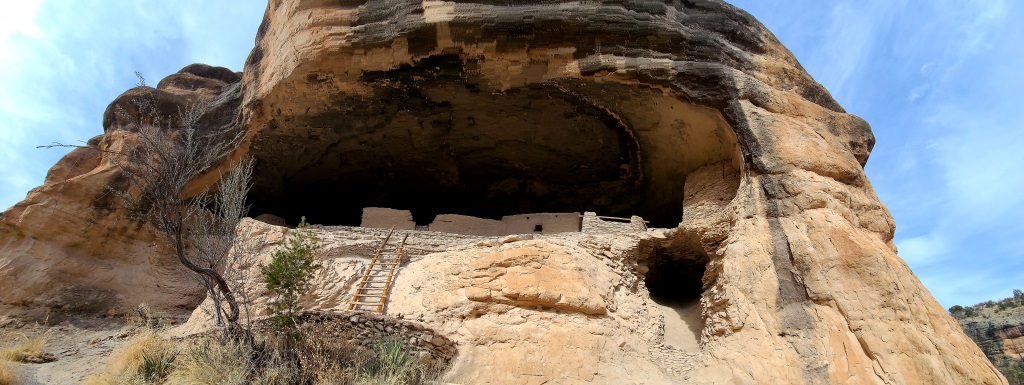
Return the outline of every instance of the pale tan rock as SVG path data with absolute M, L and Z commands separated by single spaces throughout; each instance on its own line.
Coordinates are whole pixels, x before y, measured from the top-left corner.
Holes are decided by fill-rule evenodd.
M 241 91 L 225 87 L 250 138 L 232 157 L 253 156 L 259 161 L 253 207 L 327 212 L 343 196 L 358 209 L 366 202 L 418 188 L 446 205 L 477 205 L 483 211 L 564 212 L 573 203 L 627 216 L 631 213 L 680 226 L 641 233 L 545 235 L 514 242 L 463 236 L 410 236 L 412 261 L 401 271 L 386 311 L 421 321 L 459 344 L 460 353 L 449 376 L 460 383 L 926 384 L 1007 384 L 895 253 L 893 220 L 862 171 L 875 141 L 866 122 L 847 113 L 801 67 L 789 51 L 752 17 L 720 1 L 662 2 L 440 2 L 271 0 L 244 72 Z M 50 181 L 4 215 L 0 228 L 0 285 L 5 302 L 42 303 L 68 286 L 95 288 L 125 303 L 145 299 L 164 307 L 181 306 L 185 286 L 159 251 L 142 254 L 155 238 L 148 230 L 107 217 L 88 229 L 90 204 L 113 175 L 101 164 L 91 172 L 66 163 L 57 171 L 78 177 Z M 664 314 L 648 295 L 647 280 L 669 258 L 702 273 L 700 351 L 687 351 L 664 346 Z M 344 307 L 355 278 L 382 235 L 381 231 L 324 228 L 326 271 L 307 303 L 318 310 Z M 187 89 L 208 96 L 213 84 L 183 75 L 166 85 L 168 106 Z M 193 182 L 196 189 L 211 185 L 219 169 Z M 289 195 L 283 181 L 308 195 Z M 57 196 L 70 198 L 75 206 L 58 205 Z M 64 186 L 76 186 L 70 196 L 57 193 Z M 196 313 L 192 327 L 203 327 L 202 316 Z M 124 140 L 108 132 L 110 146 Z
M 151 226 L 127 219 L 116 197 L 107 191 L 108 187 L 121 188 L 127 184 L 110 160 L 110 154 L 134 146 L 138 139 L 113 112 L 122 107 L 130 114 L 137 113 L 133 99 L 150 98 L 160 114 L 175 118 L 179 110 L 198 100 L 208 100 L 214 105 L 203 124 L 224 124 L 232 119 L 230 98 L 238 92 L 236 74 L 234 91 L 224 90 L 229 85 L 220 79 L 203 78 L 204 85 L 195 91 L 183 90 L 164 83 L 161 88 L 139 87 L 127 91 L 111 104 L 104 116 L 104 134 L 88 141 L 86 148 L 77 148 L 63 158 L 49 171 L 44 185 L 30 191 L 26 199 L 5 211 L 0 219 L 0 288 L 3 303 L 93 312 L 100 314 L 124 314 L 143 302 L 159 311 L 183 312 L 194 308 L 202 299 L 202 287 L 178 262 Z M 192 77 L 209 72 L 224 78 L 226 69 L 191 64 L 180 73 Z M 165 91 L 163 87 L 174 88 L 173 92 Z

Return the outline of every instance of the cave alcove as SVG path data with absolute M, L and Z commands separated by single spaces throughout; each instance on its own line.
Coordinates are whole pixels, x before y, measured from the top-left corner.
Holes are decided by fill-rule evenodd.
M 272 214 L 293 225 L 303 217 L 315 224 L 359 226 L 363 207 L 381 207 L 411 211 L 417 225 L 427 225 L 439 214 L 458 214 L 494 219 L 509 215 L 551 212 L 593 212 L 616 217 L 642 216 L 653 227 L 674 228 L 681 222 L 683 187 L 687 174 L 703 166 L 732 160 L 730 167 L 739 168 L 735 136 L 716 110 L 688 104 L 682 97 L 644 86 L 568 79 L 531 83 L 499 90 L 488 89 L 479 77 L 478 60 L 457 55 L 439 55 L 391 70 L 364 73 L 359 86 L 371 91 L 355 94 L 325 88 L 330 74 L 303 75 L 295 81 L 318 91 L 297 94 L 269 108 L 274 116 L 258 128 L 249 153 L 257 160 L 250 196 L 251 215 Z

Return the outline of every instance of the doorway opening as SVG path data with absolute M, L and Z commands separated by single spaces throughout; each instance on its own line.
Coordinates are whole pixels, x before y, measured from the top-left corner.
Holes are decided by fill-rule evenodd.
M 699 241 L 699 236 L 695 234 L 688 234 L 683 230 L 679 230 L 667 240 L 651 246 L 644 259 L 640 261 L 645 285 L 652 300 L 661 311 L 664 318 L 664 344 L 669 345 L 676 349 L 695 351 L 699 349 L 700 335 L 704 325 L 701 309 L 701 298 L 704 291 L 703 279 L 710 258 Z

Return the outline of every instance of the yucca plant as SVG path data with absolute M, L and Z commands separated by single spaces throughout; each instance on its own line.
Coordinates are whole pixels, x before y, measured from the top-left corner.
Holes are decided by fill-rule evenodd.
M 373 347 L 374 355 L 366 363 L 364 367 L 364 375 L 359 382 L 363 384 L 379 384 L 383 385 L 412 384 L 418 383 L 423 373 L 423 369 L 414 356 L 397 338 L 389 337 L 377 342 Z
M 141 365 L 139 367 L 139 376 L 143 378 L 146 382 L 156 382 L 162 380 L 167 377 L 173 369 L 174 362 L 177 357 L 177 352 L 169 350 L 161 350 L 163 351 L 147 352 L 143 354 Z

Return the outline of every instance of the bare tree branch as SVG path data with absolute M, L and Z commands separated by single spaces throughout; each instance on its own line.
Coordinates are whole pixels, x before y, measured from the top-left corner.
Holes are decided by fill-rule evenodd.
M 248 159 L 229 165 L 213 190 L 207 189 L 192 197 L 185 197 L 186 186 L 202 174 L 210 172 L 234 150 L 244 138 L 244 132 L 236 127 L 200 127 L 201 119 L 208 109 L 206 103 L 198 102 L 178 111 L 179 127 L 171 128 L 172 119 L 160 115 L 152 99 L 136 99 L 137 116 L 119 108 L 116 112 L 120 122 L 128 122 L 124 129 L 135 134 L 138 144 L 117 151 L 90 146 L 77 146 L 55 143 L 41 148 L 69 147 L 93 149 L 103 154 L 120 170 L 124 186 L 109 185 L 107 190 L 123 202 L 130 218 L 153 224 L 171 246 L 181 264 L 196 274 L 212 300 L 218 324 L 238 328 L 239 304 L 235 294 L 242 286 L 225 278 L 225 272 L 254 257 L 241 255 L 256 248 L 245 244 L 232 255 L 231 250 L 238 242 L 236 228 L 248 209 L 244 201 L 249 191 L 254 162 Z

